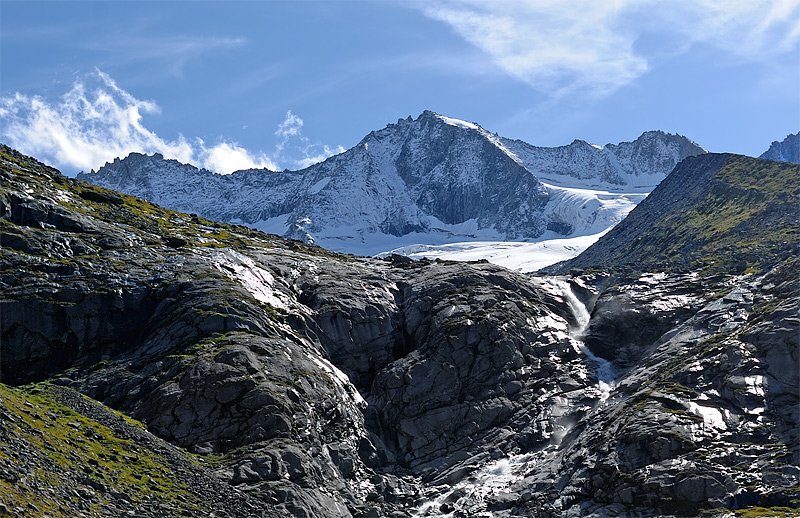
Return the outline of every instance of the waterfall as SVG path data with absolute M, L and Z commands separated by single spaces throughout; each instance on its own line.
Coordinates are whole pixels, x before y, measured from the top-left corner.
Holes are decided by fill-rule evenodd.
M 584 303 L 577 298 L 568 282 L 561 280 L 558 284 L 561 289 L 561 293 L 571 312 L 575 321 L 575 325 L 570 325 L 570 336 L 575 339 L 582 342 L 590 320 L 590 314 Z
M 525 479 L 540 461 L 544 467 L 548 465 L 542 459 L 547 459 L 557 451 L 565 434 L 569 431 L 577 420 L 575 413 L 577 409 L 576 403 L 583 407 L 583 395 L 571 400 L 569 395 L 553 394 L 549 417 L 554 429 L 548 446 L 534 452 L 515 454 L 511 454 L 485 464 L 457 483 L 449 487 L 433 498 L 420 504 L 411 514 L 416 517 L 439 516 L 449 516 L 450 512 L 442 511 L 442 504 L 461 499 L 467 499 L 470 506 L 477 507 L 485 504 L 491 495 L 505 493 L 514 489 L 514 485 Z M 590 313 L 587 307 L 575 294 L 570 283 L 561 277 L 534 277 L 532 281 L 552 296 L 561 297 L 572 315 L 572 322 L 568 322 L 569 338 L 574 348 L 595 366 L 599 396 L 598 406 L 607 400 L 616 383 L 615 374 L 612 363 L 595 355 L 584 343 L 584 337 L 590 324 Z
M 569 282 L 553 279 L 572 314 L 575 324 L 570 326 L 570 336 L 579 351 L 596 365 L 596 373 L 598 380 L 598 388 L 601 393 L 601 400 L 607 399 L 611 391 L 616 384 L 616 375 L 612 363 L 605 359 L 597 356 L 585 345 L 584 338 L 590 319 L 590 314 L 586 306 L 575 294 Z

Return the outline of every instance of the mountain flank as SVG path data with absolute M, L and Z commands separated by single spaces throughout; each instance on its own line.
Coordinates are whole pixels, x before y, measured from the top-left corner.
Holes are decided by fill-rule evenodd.
M 594 145 L 582 140 L 575 140 L 570 145 L 550 148 L 534 146 L 519 140 L 501 139 L 502 143 L 519 158 L 528 170 L 541 179 L 568 185 L 577 178 L 584 185 L 612 189 L 625 189 L 629 191 L 650 192 L 683 158 L 707 153 L 704 149 L 686 137 L 659 131 L 647 131 L 634 141 L 602 146 Z
M 759 158 L 771 160 L 787 162 L 796 164 L 800 163 L 800 132 L 794 134 L 790 134 L 782 141 L 774 141 L 768 150 L 763 153 Z
M 800 166 L 729 154 L 707 154 L 683 160 L 668 177 L 618 225 L 575 259 L 547 268 L 551 271 L 567 271 L 572 268 L 619 269 L 632 269 L 636 271 L 696 271 L 734 273 L 765 272 L 782 261 L 797 256 L 800 228 Z

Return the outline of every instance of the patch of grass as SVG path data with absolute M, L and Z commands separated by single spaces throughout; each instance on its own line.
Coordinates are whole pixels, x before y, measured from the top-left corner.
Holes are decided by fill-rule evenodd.
M 779 507 L 752 507 L 736 510 L 735 513 L 737 517 L 747 518 L 756 517 L 796 517 L 800 514 L 800 510 L 787 507 L 777 506 Z
M 276 321 L 284 321 L 287 314 L 288 314 L 286 310 L 282 308 L 278 308 L 268 303 L 258 301 L 259 305 L 264 312 L 271 320 Z
M 698 395 L 694 390 L 679 383 L 669 383 L 658 387 L 659 390 L 666 393 L 673 394 L 689 398 L 695 397 Z
M 63 508 L 62 498 L 42 490 L 42 486 L 75 487 L 75 478 L 89 480 L 98 487 L 104 487 L 125 495 L 135 504 L 155 498 L 160 501 L 180 501 L 183 508 L 195 501 L 190 487 L 176 479 L 165 460 L 131 440 L 118 437 L 110 428 L 87 417 L 58 402 L 45 385 L 13 388 L 0 384 L 0 408 L 16 418 L 4 422 L 5 430 L 27 446 L 29 458 L 39 458 L 32 481 L 14 484 L 0 478 L 0 500 L 8 505 L 23 506 L 34 503 L 41 512 L 64 515 L 58 511 Z M 101 502 L 111 497 L 100 489 L 94 492 Z M 129 424 L 143 429 L 141 424 L 116 412 Z M 14 452 L 5 452 L 8 442 L 0 446 L 0 451 L 5 457 L 14 456 Z

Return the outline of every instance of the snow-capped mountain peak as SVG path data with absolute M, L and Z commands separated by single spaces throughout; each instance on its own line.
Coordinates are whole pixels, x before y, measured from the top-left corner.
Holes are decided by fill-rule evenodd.
M 532 240 L 544 237 L 575 236 L 599 232 L 620 220 L 642 197 L 588 188 L 595 184 L 629 192 L 648 192 L 638 184 L 657 184 L 683 157 L 703 151 L 685 138 L 649 131 L 633 142 L 598 147 L 581 140 L 559 148 L 541 148 L 516 140 L 505 139 L 476 124 L 426 110 L 416 118 L 407 117 L 366 135 L 357 146 L 300 171 L 246 170 L 223 176 L 158 156 L 133 154 L 79 178 L 146 198 L 165 206 L 219 220 L 246 224 L 270 232 L 315 243 L 343 252 L 373 254 L 417 243 L 432 245 L 475 240 Z
M 316 242 L 340 250 L 374 254 L 387 249 L 384 242 L 419 233 L 440 242 L 456 239 L 532 239 L 542 235 L 547 225 L 542 212 L 550 196 L 543 185 L 498 144 L 498 139 L 475 124 L 464 123 L 427 111 L 415 119 L 402 119 L 368 135 L 356 146 L 341 154 L 297 172 L 241 171 L 224 177 L 172 161 L 136 155 L 106 165 L 95 174 L 81 175 L 82 179 L 109 186 L 150 199 L 158 203 L 221 220 L 245 223 L 267 231 Z M 162 163 L 160 171 L 153 163 Z

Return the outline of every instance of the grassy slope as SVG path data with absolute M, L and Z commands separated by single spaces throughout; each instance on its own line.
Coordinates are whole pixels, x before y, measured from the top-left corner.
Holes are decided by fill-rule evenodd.
M 117 497 L 99 488 L 106 487 L 122 495 L 136 508 L 152 499 L 173 504 L 174 509 L 195 512 L 202 509 L 202 503 L 187 485 L 174 477 L 170 460 L 151 451 L 115 430 L 75 411 L 58 400 L 56 390 L 67 390 L 43 385 L 14 388 L 0 384 L 0 429 L 4 438 L 0 442 L 0 501 L 8 511 L 23 514 L 49 514 L 55 516 L 74 516 L 77 510 L 93 515 L 117 503 Z M 106 408 L 110 418 L 115 418 L 123 429 L 127 427 L 144 428 L 141 424 Z
M 564 271 L 572 268 L 629 269 L 640 271 L 679 271 L 702 270 L 708 273 L 752 273 L 764 271 L 797 253 L 800 240 L 800 166 L 756 159 L 738 155 L 716 155 L 712 154 L 688 159 L 681 163 L 669 177 L 621 223 L 578 258 L 557 266 L 557 270 Z
M 712 187 L 701 201 L 685 212 L 675 213 L 654 225 L 654 231 L 662 236 L 677 235 L 686 236 L 686 257 L 681 257 L 677 264 L 692 267 L 699 266 L 713 270 L 761 271 L 790 256 L 800 242 L 800 228 L 798 218 L 800 210 L 800 166 L 760 160 L 742 156 L 731 156 L 726 165 L 714 175 Z M 668 253 L 681 254 L 679 242 L 667 249 Z

